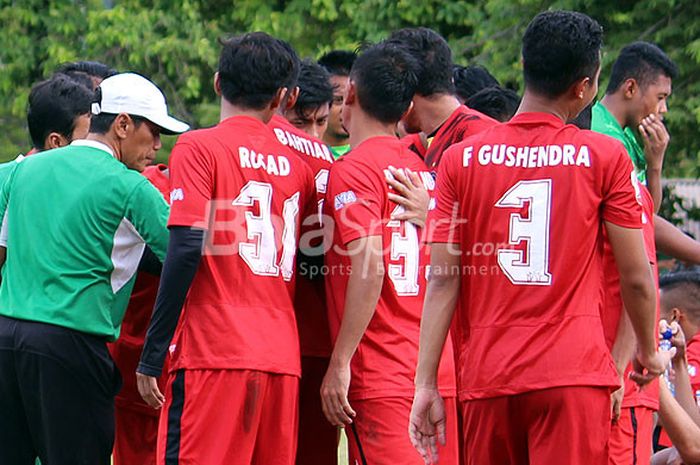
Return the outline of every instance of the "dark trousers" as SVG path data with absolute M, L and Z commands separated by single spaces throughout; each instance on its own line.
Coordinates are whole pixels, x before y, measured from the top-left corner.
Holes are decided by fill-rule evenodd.
M 109 465 L 114 438 L 114 397 L 120 388 L 121 379 L 106 347 L 104 339 L 53 325 L 14 319 L 0 316 L 0 465 L 34 465 L 36 456 L 46 465 Z

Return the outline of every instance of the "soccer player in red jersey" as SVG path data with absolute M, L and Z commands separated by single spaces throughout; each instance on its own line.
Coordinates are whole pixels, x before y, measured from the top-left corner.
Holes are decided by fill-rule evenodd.
M 418 74 L 419 81 L 412 107 L 403 119 L 408 132 L 422 132 L 427 135 L 429 143 L 425 158 L 426 165 L 431 169 L 436 169 L 445 150 L 450 146 L 479 131 L 497 124 L 495 120 L 479 112 L 462 105 L 456 96 L 452 75 L 452 62 L 451 51 L 445 39 L 433 30 L 425 28 L 406 28 L 392 33 L 388 40 L 406 47 L 418 62 L 420 67 Z
M 312 240 L 307 244 L 300 244 L 303 253 L 306 249 L 316 249 L 316 253 L 309 250 L 300 264 L 295 297 L 295 305 L 300 342 L 302 373 L 299 388 L 299 422 L 298 443 L 296 463 L 300 465 L 315 463 L 333 465 L 337 462 L 338 430 L 326 420 L 323 414 L 319 393 L 322 379 L 327 368 L 332 348 L 330 338 L 323 277 L 319 267 L 323 265 L 322 250 L 317 249 L 321 244 L 320 222 L 308 217 L 309 226 L 320 233 L 308 232 Z M 269 124 L 280 142 L 298 154 L 311 167 L 315 182 L 319 215 L 321 214 L 330 169 L 334 159 L 328 147 L 319 138 L 327 122 L 319 122 L 318 115 L 327 115 L 333 96 L 333 89 L 329 81 L 328 73 L 319 65 L 313 62 L 303 61 L 296 89 L 289 92 L 280 108 L 282 113 L 275 114 Z
M 429 191 L 434 187 L 434 180 L 422 161 L 395 136 L 395 126 L 410 104 L 416 85 L 415 62 L 405 50 L 393 44 L 380 44 L 365 51 L 354 63 L 342 116 L 349 131 L 352 149 L 332 166 L 327 193 L 325 211 L 333 228 L 332 246 L 326 257 L 329 318 L 335 342 L 330 364 L 321 389 L 324 412 L 331 423 L 338 426 L 352 425 L 353 434 L 348 433 L 351 463 L 396 464 L 422 464 L 422 458 L 412 447 L 406 434 L 417 356 L 420 318 L 429 250 L 419 242 L 420 229 L 406 221 L 392 220 L 392 213 L 400 207 L 390 200 L 387 182 L 391 167 L 417 173 Z M 440 375 L 440 391 L 447 399 L 447 429 L 451 444 L 441 449 L 441 463 L 457 464 L 455 385 L 452 348 L 448 341 L 442 360 Z
M 564 124 L 575 117 L 597 94 L 603 29 L 592 19 L 580 13 L 557 11 L 537 14 L 526 30 L 523 40 L 525 91 L 519 112 L 510 122 L 489 128 L 446 151 L 437 178 L 436 208 L 430 218 L 428 240 L 432 242 L 430 280 L 424 304 L 415 396 L 409 429 L 413 443 L 429 462 L 444 420 L 441 397 L 436 387 L 439 357 L 457 302 L 461 327 L 459 396 L 463 406 L 465 455 L 468 464 L 607 464 L 611 392 L 619 383 L 600 320 L 602 269 L 602 229 L 606 228 L 620 272 L 622 293 L 639 345 L 638 361 L 648 372 L 640 382 L 659 376 L 674 351 L 657 354 L 655 328 L 655 290 L 642 235 L 642 211 L 636 197 L 631 162 L 622 145 L 610 138 Z
M 110 353 L 122 376 L 122 388 L 115 398 L 115 440 L 113 454 L 113 465 L 155 465 L 159 411 L 146 404 L 138 392 L 136 378 L 136 370 L 141 354 L 148 326 L 156 299 L 159 283 L 158 270 L 147 271 L 143 269 L 137 276 L 129 303 L 123 319 L 119 340 L 107 345 Z M 164 198 L 168 201 L 170 192 L 168 169 L 165 164 L 146 167 L 142 174 L 160 191 Z M 159 389 L 163 390 L 167 380 L 167 373 L 163 373 L 158 382 Z
M 234 37 L 223 44 L 215 81 L 216 92 L 221 95 L 221 122 L 212 128 L 193 131 L 178 140 L 170 158 L 171 192 L 170 241 L 154 313 L 137 372 L 139 391 L 150 406 L 164 406 L 159 425 L 157 463 L 161 465 L 173 463 L 292 465 L 295 459 L 298 413 L 299 344 L 293 303 L 295 259 L 302 218 L 307 213 L 316 214 L 313 177 L 306 163 L 277 141 L 268 124 L 288 89 L 296 85 L 299 59 L 287 44 L 260 32 Z M 158 389 L 155 376 L 159 376 L 167 351 L 171 356 L 165 397 Z

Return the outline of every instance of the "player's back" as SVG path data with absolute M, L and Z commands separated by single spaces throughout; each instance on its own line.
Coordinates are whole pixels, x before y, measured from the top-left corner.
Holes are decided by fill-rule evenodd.
M 428 249 L 420 243 L 421 230 L 407 221 L 391 220 L 391 215 L 402 208 L 388 199 L 389 188 L 385 180 L 392 176 L 387 168 L 408 169 L 418 173 L 428 192 L 434 190 L 434 179 L 420 158 L 395 137 L 374 137 L 363 142 L 335 163 L 330 176 L 326 211 L 334 219 L 333 246 L 327 255 L 327 263 L 331 271 L 327 281 L 331 331 L 337 335 L 342 317 L 351 262 L 345 245 L 360 237 L 381 235 L 383 268 L 385 272 L 380 296 L 375 312 L 352 361 L 353 378 L 349 394 L 350 399 L 396 396 L 411 396 L 414 388 L 413 382 L 417 360 L 420 320 L 426 285 L 426 268 L 429 262 Z M 440 369 L 440 386 L 444 395 L 453 395 L 455 390 L 452 345 L 448 339 Z M 353 274 L 364 272 L 352 269 Z
M 611 385 L 615 383 L 614 368 L 605 344 L 600 319 L 601 293 L 602 221 L 606 220 L 624 227 L 640 228 L 641 213 L 631 178 L 632 166 L 619 143 L 607 137 L 564 124 L 551 114 L 525 113 L 516 116 L 511 122 L 488 129 L 446 151 L 438 177 L 438 217 L 464 219 L 451 239 L 445 226 L 436 227 L 436 242 L 455 242 L 461 244 L 462 285 L 461 299 L 464 336 L 460 352 L 466 372 L 461 375 L 463 397 L 488 397 L 564 385 Z M 453 214 L 454 201 L 459 202 Z
M 171 157 L 171 211 L 170 226 L 192 226 L 207 229 L 202 260 L 189 292 L 176 336 L 175 366 L 194 368 L 244 368 L 298 375 L 298 344 L 293 307 L 295 258 L 301 222 L 314 198 L 312 175 L 307 165 L 275 140 L 270 128 L 260 121 L 247 116 L 234 116 L 223 121 L 215 127 L 188 133 L 179 139 Z

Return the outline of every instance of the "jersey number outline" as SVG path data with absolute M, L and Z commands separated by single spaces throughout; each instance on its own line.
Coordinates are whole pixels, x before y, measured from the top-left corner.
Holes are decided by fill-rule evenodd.
M 415 296 L 419 294 L 420 289 L 418 281 L 419 277 L 420 255 L 420 249 L 417 229 L 415 225 L 407 221 L 392 220 L 387 223 L 387 227 L 392 228 L 399 228 L 399 232 L 392 232 L 390 247 L 390 259 L 395 260 L 404 259 L 404 264 L 389 264 L 387 268 L 387 273 L 393 284 L 395 291 L 398 296 Z M 403 207 L 397 206 L 393 211 L 392 216 L 402 211 Z M 400 233 L 400 229 L 401 224 L 405 225 L 405 235 Z

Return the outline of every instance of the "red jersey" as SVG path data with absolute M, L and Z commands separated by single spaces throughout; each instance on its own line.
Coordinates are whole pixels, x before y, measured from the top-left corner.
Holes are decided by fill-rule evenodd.
M 119 339 L 108 345 L 112 358 L 119 369 L 123 379 L 122 388 L 115 398 L 115 403 L 118 407 L 133 410 L 156 417 L 158 417 L 160 412 L 147 405 L 138 392 L 135 374 L 143 347 L 145 338 L 155 303 L 159 284 L 159 277 L 143 272 L 138 272 L 122 324 Z M 167 165 L 160 164 L 155 166 L 149 166 L 142 173 L 161 193 L 167 201 L 170 191 Z M 167 366 L 158 382 L 163 392 L 167 376 Z
M 301 351 L 302 356 L 330 357 L 332 350 L 328 325 L 324 281 L 322 277 L 311 280 L 303 268 L 297 279 L 297 287 L 295 295 L 295 304 Z M 300 156 L 310 167 L 314 175 L 319 215 L 321 214 L 327 186 L 329 171 L 334 160 L 327 145 L 295 127 L 280 115 L 276 114 L 269 123 L 279 142 L 285 145 Z
M 604 242 L 604 273 L 603 280 L 604 304 L 601 315 L 607 347 L 612 349 L 617 335 L 617 331 L 623 308 L 623 304 L 620 287 L 620 278 L 611 246 L 606 238 Z M 633 368 L 631 362 L 624 372 L 625 390 L 622 406 L 624 408 L 642 406 L 658 411 L 659 403 L 659 391 L 658 378 L 642 388 L 628 377 Z M 645 186 L 639 185 L 639 201 L 643 208 L 642 227 L 645 246 L 651 267 L 658 283 L 658 270 L 656 260 L 656 253 L 654 229 L 654 209 L 653 198 Z M 657 290 L 657 311 L 655 321 L 659 321 L 659 295 Z
M 501 123 L 496 120 L 478 111 L 472 109 L 464 105 L 460 105 L 438 129 L 432 136 L 428 136 L 428 147 L 424 159 L 427 166 L 431 169 L 436 169 L 439 164 L 444 152 L 452 145 L 457 143 L 483 130 Z
M 458 312 L 461 325 L 459 356 L 460 397 L 464 400 L 508 395 L 560 386 L 615 386 L 618 382 L 613 362 L 606 344 L 600 319 L 602 266 L 602 220 L 628 228 L 641 228 L 642 211 L 636 199 L 632 176 L 633 167 L 621 144 L 605 136 L 566 125 L 553 115 L 541 113 L 521 113 L 508 122 L 488 129 L 447 150 L 441 164 L 437 180 L 436 208 L 429 217 L 428 241 L 458 244 L 462 277 Z
M 700 332 L 698 332 L 687 343 L 686 353 L 688 364 L 688 368 L 689 376 L 692 388 L 697 398 L 700 390 Z
M 420 158 L 424 160 L 426 156 L 427 148 L 424 144 L 421 137 L 421 133 L 413 133 L 404 136 L 401 140 L 410 150 L 417 154 Z
M 309 211 L 314 215 L 315 195 L 313 177 L 307 165 L 285 147 L 278 143 L 271 129 L 261 121 L 247 116 L 234 116 L 223 121 L 213 128 L 191 131 L 180 136 L 171 154 L 171 213 L 168 225 L 201 228 L 207 230 L 202 258 L 186 299 L 170 349 L 172 356 L 171 369 L 246 369 L 293 375 L 300 374 L 300 359 L 296 321 L 293 307 L 295 258 L 302 219 Z
M 397 138 L 388 136 L 370 138 L 353 149 L 336 162 L 331 170 L 325 211 L 334 223 L 332 247 L 327 253 L 326 260 L 330 273 L 326 281 L 332 338 L 337 337 L 345 307 L 346 290 L 351 268 L 351 262 L 346 245 L 356 239 L 369 236 L 383 236 L 383 262 L 385 271 L 381 293 L 374 314 L 351 362 L 352 379 L 348 398 L 357 400 L 384 397 L 411 397 L 415 391 L 414 380 L 418 351 L 420 321 L 426 284 L 426 267 L 429 263 L 428 247 L 419 243 L 419 230 L 411 223 L 390 220 L 390 215 L 400 207 L 388 200 L 387 167 L 408 168 L 419 173 L 428 191 L 434 190 L 434 180 L 422 161 Z M 452 346 L 448 340 L 440 365 L 439 384 L 442 394 L 448 397 L 455 397 L 455 379 Z

